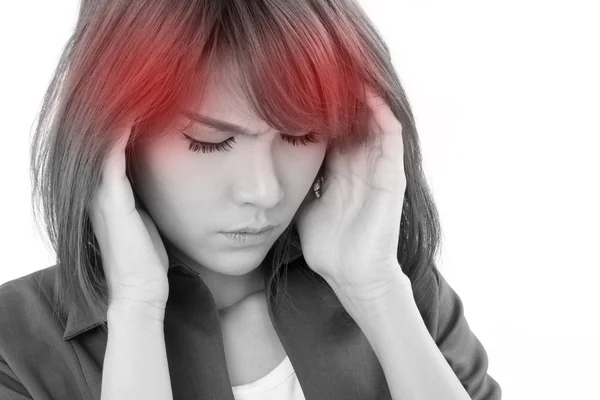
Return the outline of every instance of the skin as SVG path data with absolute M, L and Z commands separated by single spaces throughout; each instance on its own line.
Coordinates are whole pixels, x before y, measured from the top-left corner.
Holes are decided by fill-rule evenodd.
M 160 231 L 166 247 L 197 272 L 211 291 L 220 314 L 228 312 L 257 292 L 264 291 L 264 268 L 263 261 L 273 244 L 290 223 L 308 195 L 326 154 L 327 141 L 294 145 L 284 140 L 281 134 L 253 115 L 248 106 L 239 95 L 239 70 L 228 67 L 210 80 L 202 106 L 189 111 L 241 126 L 256 136 L 247 137 L 219 131 L 199 123 L 193 123 L 184 115 L 177 117 L 164 134 L 133 145 L 134 167 L 131 175 L 132 187 Z M 277 225 L 272 234 L 261 244 L 242 247 L 218 232 L 237 229 L 250 224 L 264 225 L 271 224 Z M 229 151 L 195 152 L 189 150 L 189 141 L 182 132 L 198 141 L 220 143 L 231 137 L 236 137 Z M 308 132 L 284 132 L 288 136 L 302 136 Z

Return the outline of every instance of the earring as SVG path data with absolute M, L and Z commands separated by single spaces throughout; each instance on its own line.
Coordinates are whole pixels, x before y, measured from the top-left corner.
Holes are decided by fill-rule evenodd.
M 317 199 L 318 198 L 321 196 L 321 186 L 323 179 L 323 177 L 321 176 L 314 182 L 313 187 L 313 191 Z

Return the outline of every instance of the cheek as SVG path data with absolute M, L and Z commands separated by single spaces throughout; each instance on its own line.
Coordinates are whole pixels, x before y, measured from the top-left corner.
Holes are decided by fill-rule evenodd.
M 183 173 L 175 168 L 163 165 L 159 168 L 154 167 L 144 172 L 144 178 L 138 186 L 140 190 L 139 196 L 144 198 L 144 205 L 160 231 L 173 243 L 181 245 L 201 237 L 211 222 L 211 215 L 215 215 L 211 211 L 215 206 L 209 185 L 204 185 L 199 178 L 199 174 L 189 172 Z
M 203 158 L 188 150 L 183 140 L 174 135 L 167 135 L 163 138 L 139 147 L 135 153 L 135 162 L 140 170 L 139 176 L 147 184 L 153 187 L 156 192 L 160 193 L 165 192 L 172 194 L 177 193 L 183 195 L 194 188 L 202 189 L 203 186 L 210 186 L 202 184 L 202 176 L 206 176 L 210 169 L 210 158 Z
M 291 183 L 296 188 L 295 192 L 300 192 L 304 195 L 311 186 L 315 178 L 324 165 L 326 156 L 326 144 L 313 146 L 305 151 L 297 153 L 284 157 L 284 163 L 281 167 L 285 170 L 286 181 Z
M 327 143 L 321 143 L 323 144 L 319 144 L 317 151 L 315 153 L 314 157 L 311 161 L 311 165 L 316 165 L 316 171 L 318 172 L 314 172 L 313 175 L 315 175 L 318 173 L 322 173 L 323 170 L 326 162 L 328 152 L 327 151 Z
M 140 145 L 132 152 L 131 173 L 131 182 L 135 192 L 151 212 L 158 218 L 168 223 L 169 218 L 183 220 L 187 212 L 196 209 L 191 205 L 201 206 L 198 202 L 201 198 L 200 194 L 210 189 L 208 183 L 202 183 L 201 165 L 198 164 L 198 160 L 188 156 L 189 151 L 176 146 L 173 142 L 165 141 Z

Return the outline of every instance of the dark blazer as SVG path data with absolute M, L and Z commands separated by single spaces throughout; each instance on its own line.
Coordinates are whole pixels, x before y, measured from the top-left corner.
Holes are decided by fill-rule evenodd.
M 0 289 L 0 400 L 55 400 L 100 399 L 103 361 L 108 338 L 97 326 L 106 323 L 106 315 L 94 318 L 79 305 L 72 303 L 66 321 L 54 315 L 52 301 L 57 264 L 3 284 Z M 365 336 L 354 322 L 341 317 L 344 311 L 335 294 L 320 276 L 308 268 L 290 268 L 287 277 L 287 299 L 281 308 L 269 310 L 272 322 L 295 371 L 307 400 L 350 400 L 391 399 L 383 371 Z M 168 275 L 170 287 L 164 322 L 166 347 L 174 400 L 233 400 L 216 306 L 208 288 L 192 269 L 175 259 L 171 260 Z M 435 267 L 418 282 L 413 282 L 414 298 L 428 330 L 451 367 L 473 400 L 501 400 L 501 389 L 497 382 L 487 374 L 488 358 L 482 345 L 470 329 L 464 315 L 461 300 Z

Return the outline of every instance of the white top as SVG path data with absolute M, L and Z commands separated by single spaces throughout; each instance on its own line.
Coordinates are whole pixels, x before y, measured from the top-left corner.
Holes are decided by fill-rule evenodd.
M 263 377 L 253 382 L 244 385 L 232 386 L 233 393 L 235 400 L 305 400 L 305 398 L 291 363 L 288 356 L 278 365 L 278 366 Z

